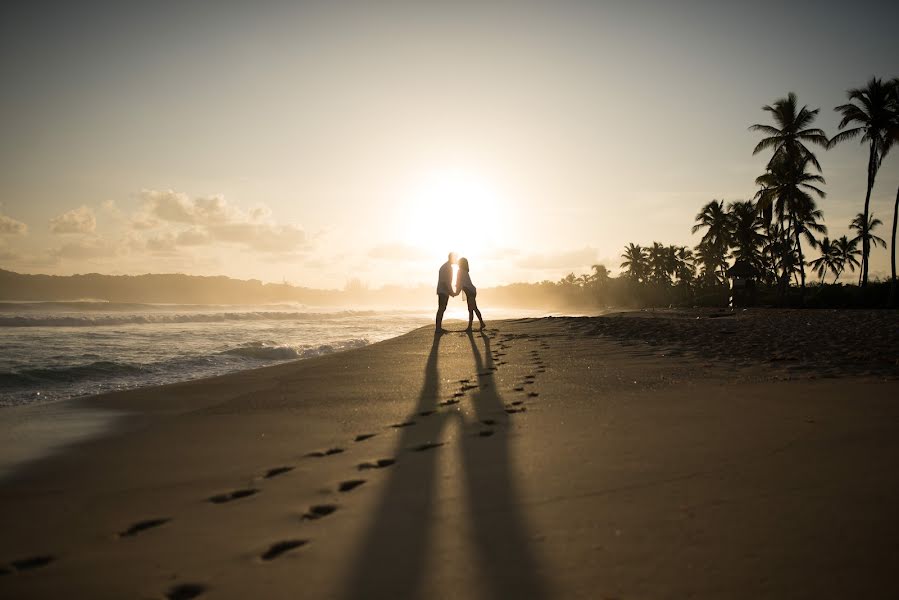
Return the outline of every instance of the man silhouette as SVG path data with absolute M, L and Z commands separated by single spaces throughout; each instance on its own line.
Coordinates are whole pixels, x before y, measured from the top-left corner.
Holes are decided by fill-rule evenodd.
M 438 310 L 436 316 L 436 325 L 435 334 L 440 334 L 446 331 L 442 327 L 443 316 L 446 309 L 449 297 L 456 294 L 454 287 L 453 266 L 457 261 L 457 255 L 450 251 L 447 262 L 442 265 L 439 270 L 437 287 L 436 291 L 438 298 Z

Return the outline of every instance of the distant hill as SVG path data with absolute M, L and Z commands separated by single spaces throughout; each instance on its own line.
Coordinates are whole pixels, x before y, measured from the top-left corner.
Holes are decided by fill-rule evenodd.
M 221 276 L 199 276 L 179 274 L 107 275 L 93 273 L 65 276 L 17 273 L 0 269 L 0 301 L 64 301 L 93 300 L 122 303 L 224 304 L 260 304 L 292 302 L 316 306 L 352 306 L 431 307 L 436 305 L 434 286 L 424 284 L 408 287 L 391 285 L 369 290 L 357 281 L 349 283 L 346 290 L 325 290 L 282 284 L 265 284 L 258 280 L 242 280 Z M 539 283 L 518 283 L 490 288 L 481 288 L 477 296 L 481 304 L 510 308 L 535 308 L 552 309 L 595 306 L 595 300 L 582 289 L 546 281 Z
M 289 301 L 320 305 L 334 304 L 344 300 L 343 293 L 335 290 L 319 290 L 283 284 L 265 284 L 258 280 L 241 280 L 220 276 L 205 277 L 179 274 L 114 275 L 89 274 L 66 276 L 22 274 L 0 269 L 0 301 L 67 301 L 90 299 L 116 302 L 223 304 L 284 302 Z

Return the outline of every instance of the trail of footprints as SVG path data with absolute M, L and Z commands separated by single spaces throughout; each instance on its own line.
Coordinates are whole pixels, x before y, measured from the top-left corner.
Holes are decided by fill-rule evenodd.
M 496 349 L 491 351 L 492 365 L 476 374 L 477 379 L 459 379 L 459 388 L 450 398 L 438 403 L 438 407 L 454 406 L 471 390 L 489 388 L 492 380 L 483 381 L 495 373 L 500 366 L 508 364 L 503 358 L 511 340 L 520 337 L 533 340 L 533 336 L 525 335 L 521 336 L 505 335 L 499 340 Z M 0 565 L 0 576 L 42 568 L 56 561 L 58 557 L 51 555 L 34 555 Z M 539 392 L 529 391 L 527 387 L 535 383 L 537 375 L 547 370 L 538 350 L 529 350 L 528 359 L 535 372 L 528 374 L 512 388 L 514 392 L 525 393 L 524 397 L 532 399 L 539 396 Z M 272 543 L 258 557 L 261 562 L 269 562 L 309 544 L 309 539 L 288 539 Z M 172 586 L 165 593 L 166 600 L 190 600 L 204 594 L 209 588 L 205 583 L 187 582 Z M 138 521 L 116 534 L 117 538 L 131 538 L 173 522 L 172 517 L 155 517 Z M 206 501 L 212 504 L 220 505 L 245 499 L 258 494 L 261 490 L 257 488 L 242 488 L 209 496 Z M 315 521 L 331 515 L 339 509 L 338 504 L 318 504 L 309 507 L 300 517 L 300 521 Z M 355 467 L 360 472 L 388 468 L 396 463 L 396 458 L 383 458 L 360 463 Z M 289 464 L 270 468 L 259 476 L 259 480 L 270 480 L 286 474 L 296 468 Z M 337 492 L 343 494 L 348 493 L 364 485 L 368 481 L 364 479 L 347 479 L 337 484 Z M 333 447 L 305 454 L 306 458 L 324 458 L 346 452 L 342 447 Z M 479 422 L 485 427 L 475 435 L 488 438 L 494 434 L 497 423 L 494 419 L 484 419 Z M 505 405 L 505 412 L 510 415 L 526 411 L 525 400 L 515 400 Z M 424 452 L 443 446 L 446 442 L 427 442 L 407 449 L 413 452 Z M 375 437 L 378 433 L 363 433 L 355 436 L 353 443 L 360 443 Z M 393 429 L 400 429 L 417 425 L 414 419 L 387 426 Z M 420 418 L 436 414 L 436 409 L 418 412 Z M 539 349 L 548 349 L 549 345 L 541 339 L 538 344 Z M 488 334 L 492 339 L 497 334 Z

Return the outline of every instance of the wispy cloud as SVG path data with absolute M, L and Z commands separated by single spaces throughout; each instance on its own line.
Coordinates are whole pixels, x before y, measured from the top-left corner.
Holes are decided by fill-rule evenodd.
M 50 220 L 50 232 L 58 234 L 91 234 L 95 232 L 96 228 L 96 219 L 92 209 L 84 205 L 80 207 L 66 212 L 57 216 Z
M 5 235 L 23 235 L 27 234 L 28 228 L 26 224 L 4 214 L 0 213 L 0 234 Z

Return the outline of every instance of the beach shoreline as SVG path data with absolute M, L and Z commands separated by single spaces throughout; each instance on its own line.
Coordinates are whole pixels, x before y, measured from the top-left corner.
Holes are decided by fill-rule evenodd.
M 747 360 L 742 351 L 722 355 L 715 339 L 741 337 L 758 354 L 791 315 L 753 312 L 724 317 L 684 312 L 510 320 L 493 323 L 485 335 L 466 335 L 457 321 L 448 324 L 452 332 L 436 339 L 427 327 L 362 348 L 208 379 L 69 400 L 84 411 L 124 410 L 127 415 L 110 430 L 31 463 L 0 484 L 0 596 L 46 599 L 66 594 L 93 598 L 160 597 L 194 589 L 201 597 L 238 598 L 253 594 L 269 598 L 456 597 L 461 589 L 467 597 L 803 597 L 888 596 L 897 591 L 893 579 L 896 488 L 890 474 L 899 455 L 897 377 L 886 361 L 863 373 L 850 364 L 790 350 L 798 338 L 780 330 L 782 360 Z M 852 326 L 829 314 L 829 333 L 844 344 Z M 866 345 L 882 353 L 892 334 Z

